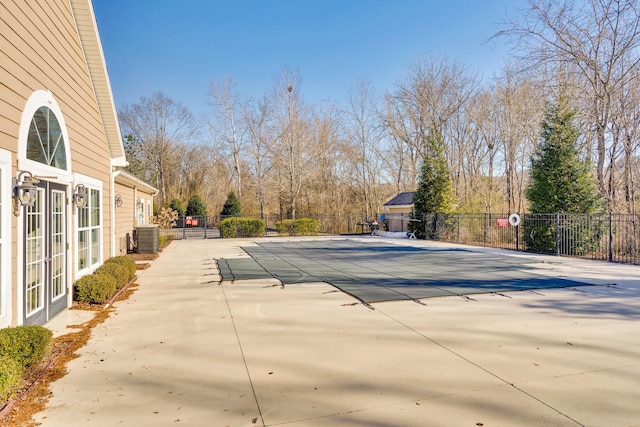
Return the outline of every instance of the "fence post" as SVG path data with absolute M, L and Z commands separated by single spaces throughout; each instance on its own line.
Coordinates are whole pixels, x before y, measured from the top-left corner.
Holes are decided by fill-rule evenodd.
M 204 239 L 208 238 L 207 237 L 207 217 L 205 214 L 204 219 Z
M 182 218 L 182 222 L 183 228 L 182 226 L 183 235 L 182 239 L 186 239 L 186 216 L 183 216 Z
M 556 213 L 556 255 L 559 256 L 560 254 L 560 213 Z
M 457 241 L 459 244 L 460 238 L 460 213 L 458 213 L 457 218 Z
M 609 212 L 609 247 L 608 260 L 609 262 L 613 262 L 613 235 L 612 218 L 612 214 L 613 213 Z
M 484 215 L 483 234 L 483 246 L 486 247 L 487 235 L 487 214 L 485 211 Z
M 422 215 L 422 218 L 424 222 L 424 227 L 425 239 L 431 239 L 430 237 L 428 220 L 427 213 L 425 212 L 417 215 Z

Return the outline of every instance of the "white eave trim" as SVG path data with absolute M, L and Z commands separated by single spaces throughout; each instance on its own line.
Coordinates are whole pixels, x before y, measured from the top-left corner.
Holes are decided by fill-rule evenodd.
M 386 208 L 412 208 L 413 206 L 413 204 L 407 205 L 388 205 L 386 204 L 382 206 Z
M 103 51 L 101 45 L 99 33 L 91 0 L 69 0 L 73 14 L 85 61 L 87 65 L 95 96 L 98 106 L 112 159 L 125 158 L 125 153 L 116 110 Z
M 118 170 L 113 173 L 114 181 L 116 183 L 127 186 L 132 188 L 136 188 L 146 193 L 150 194 L 154 196 L 158 194 L 158 190 L 154 187 L 150 185 L 136 177 L 122 170 Z
M 128 162 L 124 156 L 120 156 L 122 157 L 112 158 L 111 160 L 111 164 L 112 168 L 117 167 L 124 167 L 128 166 L 129 163 Z

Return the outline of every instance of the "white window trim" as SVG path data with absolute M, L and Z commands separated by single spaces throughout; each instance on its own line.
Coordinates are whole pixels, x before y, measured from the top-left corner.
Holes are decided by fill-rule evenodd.
M 22 113 L 18 137 L 17 168 L 18 172 L 27 170 L 36 176 L 46 177 L 47 181 L 64 185 L 69 187 L 72 180 L 72 169 L 70 142 L 63 113 L 51 92 L 47 90 L 36 90 L 29 98 Z M 30 124 L 35 113 L 41 106 L 46 106 L 54 113 L 59 124 L 64 138 L 67 170 L 60 169 L 27 159 L 26 152 Z M 24 317 L 24 276 L 22 267 L 15 271 L 17 282 L 17 306 L 9 303 L 16 313 L 11 313 L 11 317 L 17 318 L 17 324 L 22 324 Z M 17 224 L 17 250 L 16 254 L 17 266 L 24 266 L 24 220 L 18 219 Z M 70 208 L 67 208 L 67 230 L 76 230 L 72 225 L 72 217 Z M 71 273 L 73 256 L 67 256 L 67 271 Z M 67 289 L 70 290 L 72 275 L 68 273 L 67 282 Z M 72 293 L 68 291 L 68 302 L 71 303 Z M 24 208 L 19 208 L 19 214 L 21 219 Z
M 2 185 L 0 193 L 1 210 L 0 217 L 2 234 L 0 237 L 2 239 L 0 251 L 0 328 L 11 326 L 12 311 L 11 298 L 11 270 L 12 266 L 11 253 L 12 238 L 11 219 L 12 206 L 11 201 L 12 180 L 11 173 L 11 152 L 0 148 L 0 181 Z
M 103 187 L 104 185 L 102 181 L 97 179 L 80 174 L 74 172 L 73 177 L 74 184 L 73 188 L 79 184 L 85 185 L 87 192 L 87 199 L 90 199 L 90 193 L 91 189 L 100 191 L 99 233 L 100 239 L 98 251 L 99 251 L 97 263 L 89 265 L 85 268 L 79 270 L 78 266 L 79 256 L 78 258 L 79 241 L 78 236 L 79 232 L 77 208 L 73 207 L 74 213 L 73 226 L 74 234 L 73 239 L 74 243 L 73 258 L 73 268 L 76 280 L 85 275 L 91 273 L 103 263 L 104 257 L 104 222 L 103 218 L 105 209 Z
M 136 203 L 136 210 L 137 226 L 141 226 L 146 224 L 145 217 L 145 208 L 146 210 L 145 199 L 142 197 L 139 198 L 139 203 Z
M 49 180 L 57 181 L 63 183 L 67 183 L 71 181 L 71 172 L 72 168 L 71 164 L 69 138 L 63 114 L 58 104 L 49 90 L 37 90 L 32 94 L 27 102 L 21 118 L 18 143 L 18 170 L 31 172 L 35 176 L 47 176 Z M 65 150 L 67 170 L 59 169 L 42 163 L 27 159 L 26 153 L 28 136 L 32 118 L 38 109 L 43 106 L 47 106 L 54 113 L 62 131 L 65 146 Z

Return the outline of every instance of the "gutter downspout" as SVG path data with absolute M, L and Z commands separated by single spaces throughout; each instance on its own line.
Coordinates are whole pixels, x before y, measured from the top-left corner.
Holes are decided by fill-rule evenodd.
M 115 174 L 116 172 L 112 166 L 112 170 L 110 176 L 110 208 L 111 216 L 110 214 L 111 238 L 111 257 L 115 256 L 116 247 L 115 236 L 115 214 Z

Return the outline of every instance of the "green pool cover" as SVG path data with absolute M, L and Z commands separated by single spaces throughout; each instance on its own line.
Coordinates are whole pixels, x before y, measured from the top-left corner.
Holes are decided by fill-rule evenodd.
M 252 258 L 218 259 L 222 281 L 232 281 L 267 278 L 276 278 L 283 284 L 297 284 L 319 282 L 326 282 L 366 303 L 399 300 L 416 300 L 425 298 L 447 296 L 466 296 L 474 294 L 555 288 L 585 285 L 579 282 L 536 274 L 530 265 L 531 261 L 522 258 L 461 249 L 441 248 L 418 248 L 399 244 L 345 240 L 304 240 L 306 241 L 261 242 L 254 246 L 242 247 Z

